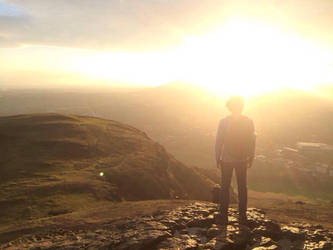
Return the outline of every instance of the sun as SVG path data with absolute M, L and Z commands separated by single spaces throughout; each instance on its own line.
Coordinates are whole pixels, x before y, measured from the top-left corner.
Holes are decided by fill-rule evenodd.
M 308 89 L 319 83 L 333 80 L 332 67 L 332 53 L 325 50 L 291 34 L 284 33 L 276 28 L 271 27 L 258 22 L 246 20 L 231 20 L 214 32 L 205 36 L 199 37 L 189 37 L 183 47 L 178 53 L 183 58 L 187 58 L 184 63 L 188 69 L 184 71 L 184 77 L 203 86 L 212 91 L 227 94 L 240 94 L 246 96 L 264 92 L 271 91 L 284 87 L 288 87 L 300 89 Z
M 140 52 L 105 52 L 91 51 L 81 52 L 71 60 L 67 60 L 70 68 L 88 79 L 106 81 L 116 81 L 130 84 L 151 85 L 160 85 L 173 81 L 184 81 L 194 83 L 220 95 L 227 95 L 234 94 L 248 96 L 260 93 L 269 92 L 282 88 L 310 89 L 315 86 L 333 82 L 333 52 L 325 47 L 313 43 L 292 33 L 288 33 L 276 27 L 258 21 L 243 19 L 231 19 L 212 32 L 194 36 L 186 36 L 182 44 L 176 47 L 171 47 L 162 51 Z

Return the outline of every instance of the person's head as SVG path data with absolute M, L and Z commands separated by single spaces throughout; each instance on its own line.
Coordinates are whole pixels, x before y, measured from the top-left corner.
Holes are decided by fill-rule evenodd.
M 241 96 L 232 96 L 227 100 L 226 105 L 226 106 L 232 114 L 237 115 L 241 114 L 243 110 L 244 106 L 244 98 Z

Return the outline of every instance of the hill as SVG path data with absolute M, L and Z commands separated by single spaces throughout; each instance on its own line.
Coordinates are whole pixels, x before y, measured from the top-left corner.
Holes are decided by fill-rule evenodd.
M 166 199 L 173 198 L 209 200 L 213 183 L 193 169 L 184 165 L 167 152 L 161 145 L 153 141 L 144 133 L 133 127 L 114 121 L 91 117 L 50 113 L 46 114 L 19 115 L 0 118 L 0 206 L 1 212 L 0 223 L 5 224 L 17 221 L 56 215 L 76 211 L 83 207 L 91 207 L 104 202 L 127 200 Z

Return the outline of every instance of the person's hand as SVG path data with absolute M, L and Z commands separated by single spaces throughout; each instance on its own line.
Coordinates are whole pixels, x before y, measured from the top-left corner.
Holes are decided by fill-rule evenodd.
M 252 158 L 248 161 L 247 166 L 247 168 L 251 168 L 253 164 L 253 158 Z
M 222 168 L 222 166 L 221 162 L 218 162 L 217 164 L 217 168 L 220 169 Z

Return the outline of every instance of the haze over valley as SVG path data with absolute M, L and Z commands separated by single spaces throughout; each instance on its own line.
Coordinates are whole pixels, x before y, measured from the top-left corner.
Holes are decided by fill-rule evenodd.
M 11 115 L 37 113 L 57 113 L 85 115 L 115 120 L 129 124 L 147 133 L 147 135 L 160 143 L 178 159 L 189 165 L 205 169 L 219 177 L 219 171 L 215 170 L 214 145 L 218 120 L 228 114 L 224 105 L 225 99 L 195 86 L 183 83 L 171 83 L 159 87 L 125 90 L 109 89 L 103 92 L 98 90 L 94 92 L 73 90 L 14 90 L 2 91 L 0 115 Z M 256 190 L 278 192 L 315 198 L 332 199 L 331 193 L 325 191 L 330 189 L 332 184 L 332 167 L 333 161 L 330 150 L 314 153 L 300 150 L 292 155 L 288 154 L 288 147 L 292 150 L 299 150 L 297 143 L 302 142 L 324 143 L 333 146 L 333 136 L 329 125 L 332 121 L 333 107 L 331 100 L 321 95 L 304 91 L 294 90 L 285 90 L 278 92 L 254 96 L 247 98 L 247 107 L 245 112 L 254 119 L 256 124 L 257 142 L 257 160 L 253 169 L 249 174 L 253 181 L 249 182 L 250 187 Z M 265 179 L 261 176 L 266 173 Z M 329 91 L 323 92 L 328 95 Z

